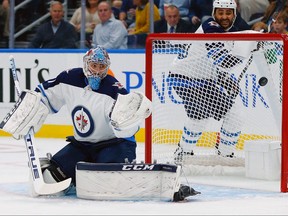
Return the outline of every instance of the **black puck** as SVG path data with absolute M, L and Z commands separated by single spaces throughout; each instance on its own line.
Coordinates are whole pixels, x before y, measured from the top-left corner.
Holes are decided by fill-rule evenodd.
M 258 82 L 260 86 L 264 86 L 268 83 L 268 79 L 265 77 L 261 77 Z

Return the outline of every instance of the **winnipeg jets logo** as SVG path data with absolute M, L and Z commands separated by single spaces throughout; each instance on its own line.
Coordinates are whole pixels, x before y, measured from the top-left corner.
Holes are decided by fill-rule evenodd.
M 92 132 L 94 128 L 94 123 L 90 113 L 85 107 L 78 106 L 74 108 L 74 109 L 72 112 L 73 124 L 76 131 L 79 136 L 85 137 L 89 136 Z
M 80 131 L 84 131 L 86 127 L 88 124 L 88 119 L 86 119 L 86 117 L 83 113 L 83 109 L 82 107 L 81 112 L 79 116 L 76 116 L 76 120 L 78 127 L 80 130 Z
M 124 87 L 120 82 L 116 82 L 111 86 L 115 86 L 119 88 L 119 89 L 123 89 Z

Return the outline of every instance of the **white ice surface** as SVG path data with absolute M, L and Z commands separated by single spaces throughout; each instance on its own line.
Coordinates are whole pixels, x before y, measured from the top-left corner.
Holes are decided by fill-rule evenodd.
M 188 177 L 188 181 L 196 190 L 201 191 L 201 194 L 190 198 L 185 202 L 180 203 L 148 201 L 100 201 L 79 199 L 74 194 L 63 197 L 40 197 L 34 198 L 29 195 L 28 177 L 27 156 L 23 140 L 18 141 L 10 137 L 0 137 L 0 214 L 3 215 L 288 215 L 288 193 L 280 193 L 280 184 L 278 191 L 273 182 L 266 181 L 268 191 L 257 188 L 260 184 L 266 186 L 262 181 L 251 181 L 239 178 L 235 180 L 235 184 L 230 187 L 223 187 L 223 178 L 218 184 L 218 177 L 205 178 L 195 177 Z M 36 139 L 39 153 L 42 157 L 48 152 L 54 153 L 67 143 L 62 139 Z M 211 182 L 216 182 L 218 186 L 210 186 Z

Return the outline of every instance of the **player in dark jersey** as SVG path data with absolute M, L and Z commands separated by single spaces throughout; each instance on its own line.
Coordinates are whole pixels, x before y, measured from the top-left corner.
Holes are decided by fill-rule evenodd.
M 213 4 L 212 18 L 207 19 L 196 31 L 196 33 L 216 33 L 233 32 L 246 30 L 250 30 L 249 25 L 241 18 L 240 14 L 237 14 L 237 6 L 234 0 L 215 0 Z
M 225 157 L 234 157 L 234 150 L 241 132 L 241 117 L 239 110 L 235 104 L 235 99 L 239 92 L 239 84 L 232 74 L 234 67 L 243 63 L 245 59 L 238 56 L 233 55 L 232 51 L 234 46 L 233 42 L 207 41 L 204 43 L 195 41 L 186 46 L 186 56 L 180 55 L 175 60 L 172 65 L 169 76 L 170 80 L 177 95 L 182 99 L 186 113 L 188 118 L 184 124 L 182 136 L 174 155 L 176 162 L 182 161 L 185 155 L 195 155 L 195 147 L 210 117 L 217 121 L 223 121 L 220 131 L 220 141 L 216 145 L 216 153 Z M 233 32 L 246 29 L 236 25 L 235 21 L 237 16 L 237 6 L 234 0 L 215 0 L 213 4 L 212 18 L 207 19 L 197 30 L 196 33 L 218 33 Z M 235 121 L 238 123 L 231 127 L 229 121 Z M 206 65 L 201 67 L 199 65 Z

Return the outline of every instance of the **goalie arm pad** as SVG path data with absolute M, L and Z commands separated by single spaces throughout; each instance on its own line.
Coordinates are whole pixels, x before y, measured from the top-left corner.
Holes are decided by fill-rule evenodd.
M 49 109 L 46 106 L 41 100 L 41 94 L 30 90 L 22 91 L 22 92 L 18 100 L 15 104 L 11 111 L 6 115 L 0 125 L 0 128 L 7 132 L 11 134 L 17 139 L 21 137 L 26 135 L 32 126 L 35 134 L 38 131 L 44 122 L 46 118 L 49 113 Z
M 152 104 L 150 100 L 146 96 L 139 92 L 131 92 L 130 94 L 124 95 L 119 94 L 117 99 L 112 109 L 110 116 L 111 120 L 111 124 L 117 137 L 129 137 L 135 134 L 139 129 L 140 124 L 145 118 L 149 117 L 152 111 Z

